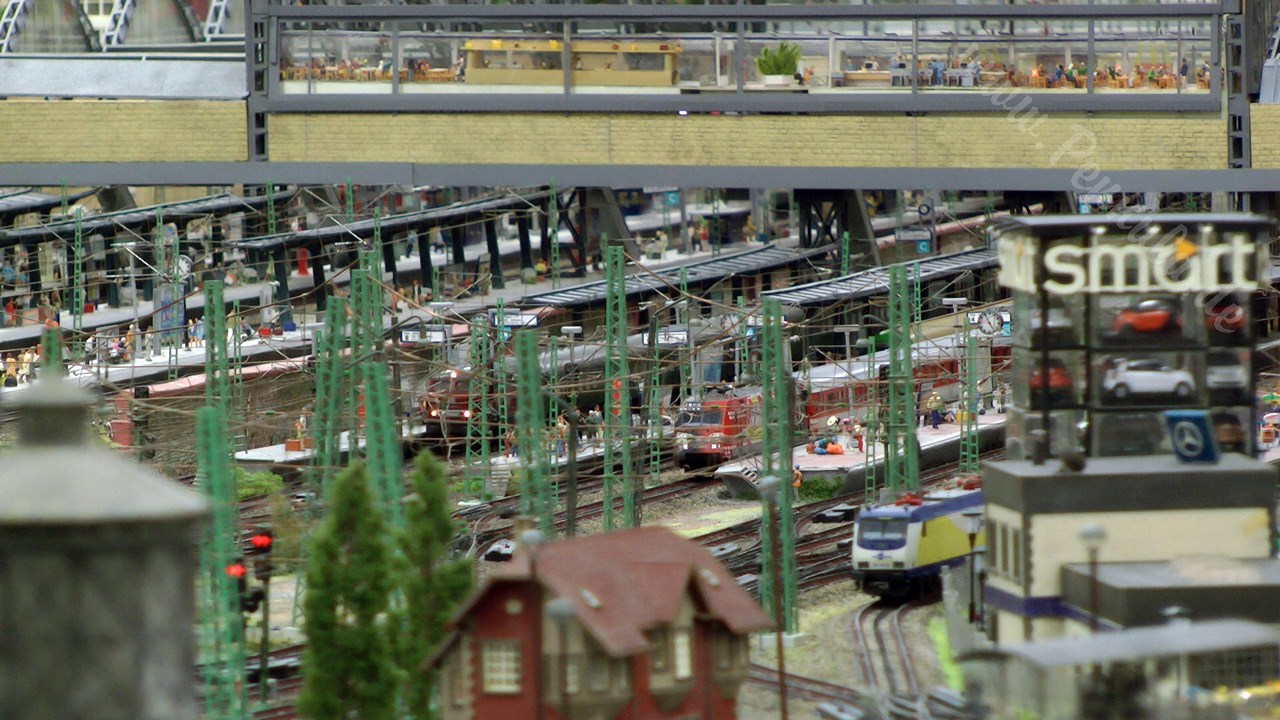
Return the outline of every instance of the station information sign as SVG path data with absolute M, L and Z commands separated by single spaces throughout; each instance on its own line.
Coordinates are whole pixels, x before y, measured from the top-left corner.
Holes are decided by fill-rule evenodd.
M 448 342 L 450 335 L 448 327 L 434 325 L 428 325 L 411 328 L 405 328 L 400 330 L 400 341 L 404 344 L 444 344 Z
M 501 327 L 512 329 L 517 328 L 522 328 L 537 327 L 539 324 L 539 317 L 534 313 L 503 312 Z M 491 324 L 496 327 L 499 325 L 497 312 L 490 312 Z
M 660 330 L 655 338 L 658 345 L 683 345 L 688 343 L 688 332 L 684 330 Z M 649 340 L 649 334 L 647 331 L 642 334 L 642 343 L 648 346 Z

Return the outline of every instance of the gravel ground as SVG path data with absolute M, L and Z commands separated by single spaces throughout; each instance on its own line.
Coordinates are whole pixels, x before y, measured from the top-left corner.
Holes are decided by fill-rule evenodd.
M 842 581 L 801 594 L 800 600 L 800 636 L 785 650 L 787 672 L 863 689 L 851 625 L 856 609 L 875 600 L 855 590 L 851 581 Z M 939 605 L 911 610 L 904 620 L 904 630 L 913 652 L 918 680 L 924 689 L 942 683 L 935 652 L 926 632 L 928 620 L 941 611 Z M 772 720 L 779 715 L 779 701 L 776 691 L 745 683 L 739 695 L 738 717 L 742 720 Z M 775 636 L 763 635 L 759 642 L 752 645 L 751 661 L 776 668 Z M 814 702 L 791 699 L 788 703 L 789 714 L 796 717 L 815 717 Z

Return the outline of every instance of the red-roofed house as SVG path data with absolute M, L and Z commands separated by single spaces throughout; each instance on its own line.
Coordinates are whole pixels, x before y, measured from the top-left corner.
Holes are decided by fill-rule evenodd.
M 736 695 L 748 669 L 748 635 L 772 627 L 770 620 L 750 596 L 736 584 L 731 574 L 702 547 L 664 528 L 648 527 L 556 542 L 520 554 L 492 576 L 468 601 L 453 620 L 451 635 L 432 660 L 441 671 L 440 709 L 443 720 L 506 718 L 557 720 L 635 720 L 661 718 L 720 720 L 736 717 Z

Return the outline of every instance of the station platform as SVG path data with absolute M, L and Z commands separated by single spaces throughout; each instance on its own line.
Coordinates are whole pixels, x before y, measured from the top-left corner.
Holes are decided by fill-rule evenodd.
M 799 468 L 804 481 L 816 479 L 840 482 L 841 492 L 850 492 L 864 487 L 868 459 L 866 452 L 859 452 L 856 447 L 840 455 L 819 455 L 809 453 L 803 444 L 792 449 L 792 467 L 784 470 L 784 479 L 790 481 L 792 468 Z M 920 448 L 920 470 L 956 461 L 959 455 L 961 428 L 958 423 L 941 424 L 937 430 L 927 426 L 916 430 Z M 714 473 L 734 498 L 758 498 L 757 483 L 763 458 L 757 456 L 722 465 Z M 999 447 L 1004 443 L 1005 415 L 990 410 L 987 414 L 978 416 L 979 444 L 982 451 Z M 884 457 L 883 446 L 877 445 L 871 460 L 871 472 L 882 471 Z
M 233 456 L 236 462 L 249 466 L 264 465 L 292 465 L 308 463 L 314 454 L 314 448 L 305 447 L 299 450 L 288 450 L 288 443 L 283 443 L 235 452 Z M 408 440 L 425 435 L 428 427 L 423 424 L 401 425 L 401 439 Z M 350 431 L 344 431 L 339 434 L 338 449 L 340 457 L 344 458 L 351 451 Z M 365 444 L 365 437 L 359 437 L 356 443 L 357 448 L 363 448 Z

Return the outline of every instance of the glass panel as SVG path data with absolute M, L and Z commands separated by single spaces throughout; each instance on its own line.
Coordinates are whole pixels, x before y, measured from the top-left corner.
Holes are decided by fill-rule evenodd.
M 873 90 L 882 91 L 889 88 L 907 89 L 911 87 L 910 68 L 911 40 L 909 31 L 904 37 L 893 37 L 885 39 L 843 38 L 835 41 L 834 52 L 836 67 L 829 80 L 833 86 L 853 90 Z
M 1202 404 L 1203 376 L 1199 352 L 1123 353 L 1112 355 L 1098 355 L 1094 365 L 1094 402 L 1104 407 L 1145 406 L 1159 407 L 1195 405 Z
M 1094 412 L 1091 418 L 1091 454 L 1098 457 L 1167 454 L 1171 452 L 1161 413 L 1157 412 Z
M 1012 387 L 1014 405 L 1020 408 L 1042 409 L 1046 392 L 1050 409 L 1070 408 L 1082 404 L 1083 388 L 1086 380 L 1081 369 L 1084 365 L 1084 353 L 1077 351 L 1054 351 L 1049 353 L 1048 368 L 1042 368 L 1038 352 L 1018 352 L 1014 354 Z
M 677 93 L 677 86 L 706 87 L 731 87 L 732 45 L 726 32 L 704 24 L 648 24 L 643 32 L 636 32 L 634 27 L 601 21 L 580 23 L 568 49 L 573 92 L 618 94 L 635 93 Z
M 1193 296 L 1150 293 L 1107 295 L 1094 298 L 1092 315 L 1097 347 L 1146 349 L 1153 348 L 1182 348 L 1203 343 L 1205 324 L 1198 321 L 1203 313 L 1195 304 Z M 1125 260 L 1127 281 L 1137 280 L 1135 273 L 1144 271 L 1134 263 L 1145 262 L 1146 249 L 1138 246 L 1140 257 L 1129 256 Z M 1109 281 L 1107 268 L 1112 265 L 1097 262 L 1103 283 Z
M 390 70 L 393 64 L 390 29 L 384 29 L 380 23 L 353 22 L 331 27 L 329 23 L 317 23 L 281 30 L 279 43 L 281 88 L 284 93 L 308 94 L 391 93 Z
M 1253 424 L 1250 418 L 1250 407 L 1222 407 L 1211 409 L 1210 416 L 1214 426 L 1214 433 L 1220 452 L 1237 452 L 1247 454 L 1252 454 L 1252 442 Z
M 466 67 L 465 37 L 450 32 L 444 24 L 419 23 L 404 23 L 400 26 L 399 51 L 395 64 L 401 93 L 442 92 L 459 89 L 452 84 L 460 82 Z
M 1044 427 L 1043 416 L 1039 411 L 1033 412 L 1020 409 L 1015 409 L 1008 412 L 1006 446 L 1009 456 L 1014 459 L 1029 459 L 1033 452 L 1031 431 Z M 1084 439 L 1084 412 L 1077 410 L 1054 410 L 1049 415 L 1050 456 L 1055 457 L 1064 447 L 1079 447 Z

